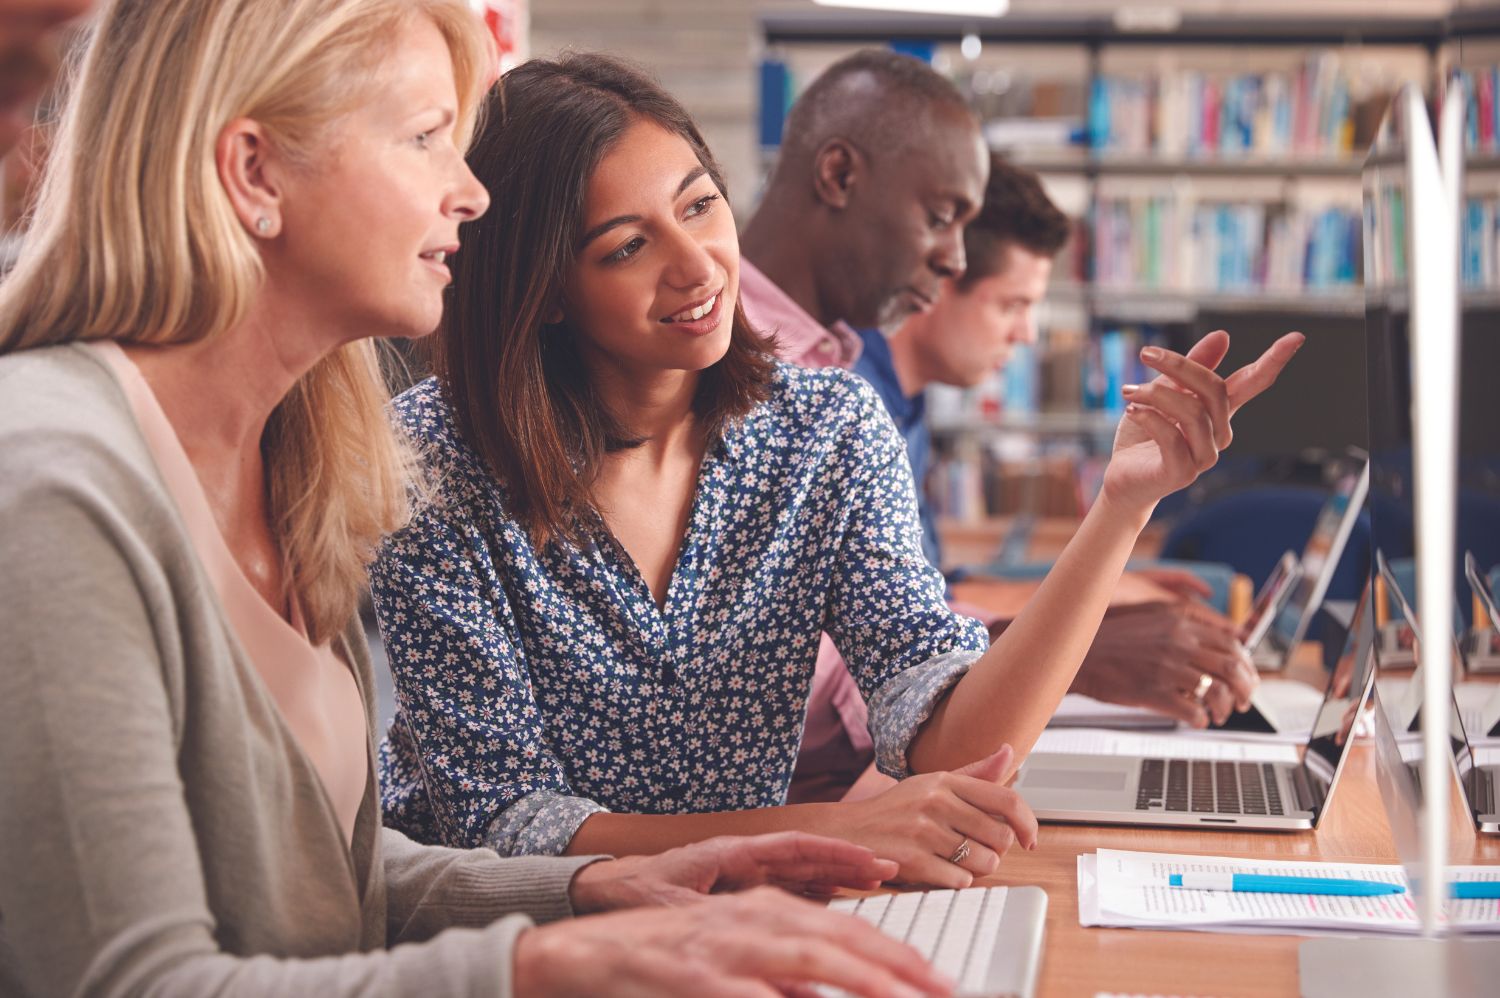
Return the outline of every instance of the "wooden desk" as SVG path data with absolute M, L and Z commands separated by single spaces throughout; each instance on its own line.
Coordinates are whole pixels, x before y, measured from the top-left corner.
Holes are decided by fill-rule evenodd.
M 1012 849 L 999 873 L 983 883 L 1040 886 L 1049 894 L 1047 933 L 1039 987 L 1041 996 L 1091 996 L 1100 991 L 1199 996 L 1295 996 L 1298 992 L 1298 948 L 1305 936 L 1254 936 L 1132 929 L 1080 928 L 1078 921 L 1076 861 L 1079 855 L 1101 848 L 1211 855 L 1272 856 L 1298 860 L 1399 863 L 1376 783 L 1374 745 L 1367 739 L 1356 744 L 1322 826 L 1315 831 L 1285 833 L 1208 831 L 1045 824 L 1035 853 Z M 1452 863 L 1500 863 L 1500 837 L 1473 835 L 1468 818 L 1454 807 L 1450 852 Z
M 988 564 L 996 557 L 1016 518 L 1008 516 L 971 521 L 940 518 L 939 531 L 942 540 L 945 568 Z M 1071 517 L 1042 517 L 1033 519 L 1025 555 L 1028 561 L 1053 560 L 1058 556 L 1076 531 L 1081 520 Z M 1151 523 L 1143 530 L 1134 550 L 1133 557 L 1143 559 L 1157 557 L 1166 533 L 1162 524 Z
M 979 576 L 971 576 L 950 586 L 955 602 L 977 607 L 988 613 L 1009 619 L 1016 617 L 1041 584 L 1041 579 L 1004 579 Z M 1118 581 L 1110 602 L 1111 607 L 1131 606 L 1149 603 L 1175 603 L 1179 598 L 1155 583 L 1136 575 L 1126 574 Z

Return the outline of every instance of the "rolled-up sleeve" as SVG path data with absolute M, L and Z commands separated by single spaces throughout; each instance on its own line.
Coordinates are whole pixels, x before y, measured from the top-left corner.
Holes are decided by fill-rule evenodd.
M 845 658 L 870 707 L 870 725 L 878 768 L 897 779 L 910 775 L 906 757 L 908 745 L 944 695 L 988 649 L 988 635 L 982 623 L 954 612 L 944 601 L 944 578 L 924 557 L 912 475 L 903 442 L 872 389 L 862 383 L 854 389 L 859 418 L 850 424 L 842 453 L 846 516 L 841 547 L 831 562 L 832 577 L 825 627 Z

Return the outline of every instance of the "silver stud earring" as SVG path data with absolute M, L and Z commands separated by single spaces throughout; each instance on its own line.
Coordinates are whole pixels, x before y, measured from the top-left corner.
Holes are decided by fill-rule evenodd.
M 255 226 L 257 232 L 263 235 L 269 233 L 271 226 L 271 220 L 264 216 L 257 219 Z

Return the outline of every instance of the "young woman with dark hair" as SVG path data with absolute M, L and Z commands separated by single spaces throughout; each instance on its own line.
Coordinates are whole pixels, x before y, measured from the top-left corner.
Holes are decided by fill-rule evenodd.
M 1213 373 L 1228 337 L 1210 337 L 1189 357 L 1149 351 L 1145 361 L 1168 377 L 1135 389 L 1098 502 L 1032 604 L 991 649 L 984 628 L 944 606 L 942 577 L 924 560 L 906 451 L 870 387 L 842 370 L 807 370 L 774 362 L 738 307 L 739 247 L 719 172 L 699 132 L 679 104 L 641 73 L 603 56 L 526 63 L 502 79 L 470 161 L 495 207 L 467 228 L 434 377 L 398 399 L 400 418 L 427 453 L 433 495 L 408 526 L 387 540 L 373 570 L 376 603 L 398 688 L 399 710 L 383 751 L 387 819 L 418 838 L 519 853 L 652 852 L 731 830 L 815 829 L 862 844 L 899 863 L 903 880 L 957 887 L 993 870 L 1012 841 L 1034 844 L 1035 818 L 1004 782 L 1070 684 L 1137 535 L 1157 501 L 1215 463 L 1234 408 L 1269 385 L 1297 346 L 1293 336 L 1227 382 Z M 866 699 L 880 768 L 903 781 L 882 795 L 852 804 L 784 805 L 821 631 L 833 635 Z

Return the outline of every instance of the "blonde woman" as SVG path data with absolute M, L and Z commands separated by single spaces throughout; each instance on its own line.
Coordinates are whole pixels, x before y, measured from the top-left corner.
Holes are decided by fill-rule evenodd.
M 464 0 L 120 0 L 102 9 L 62 122 L 36 217 L 16 269 L 0 288 L 0 648 L 0 994 L 768 994 L 776 982 L 823 981 L 871 996 L 942 990 L 918 956 L 859 923 L 769 890 L 705 899 L 699 895 L 765 883 L 871 885 L 895 870 L 866 850 L 805 836 L 718 840 L 651 860 L 502 860 L 490 852 L 421 847 L 381 827 L 370 737 L 370 668 L 354 612 L 370 550 L 406 517 L 408 456 L 390 429 L 372 337 L 422 336 L 437 325 L 459 224 L 484 212 L 488 200 L 461 158 L 490 55 Z M 561 921 L 567 915 L 664 901 L 684 906 Z

